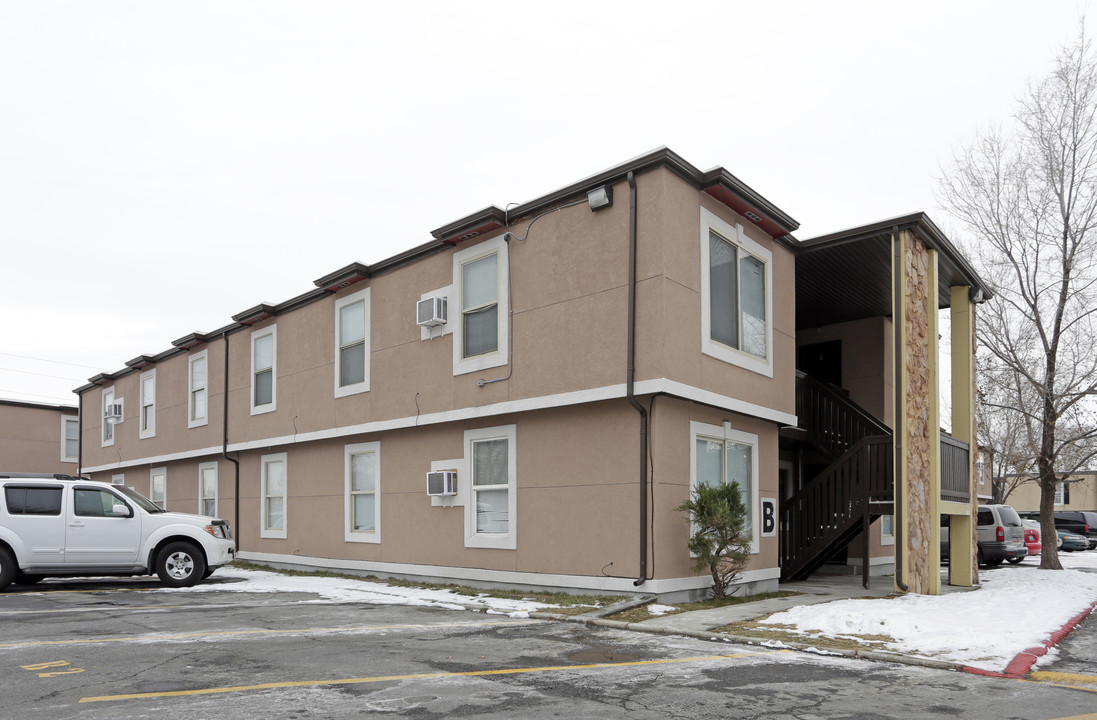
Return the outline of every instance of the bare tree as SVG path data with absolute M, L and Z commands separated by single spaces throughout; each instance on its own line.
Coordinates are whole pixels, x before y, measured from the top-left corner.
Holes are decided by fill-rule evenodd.
M 1077 40 L 1060 51 L 1051 74 L 1029 88 L 1011 125 L 986 131 L 958 153 L 941 184 L 942 198 L 968 235 L 967 242 L 983 276 L 997 293 L 979 312 L 980 384 L 988 390 L 985 405 L 1002 416 L 1012 416 L 1016 440 L 1024 441 L 1017 461 L 1028 466 L 1040 485 L 1042 537 L 1055 537 L 1052 513 L 1056 483 L 1091 461 L 1097 452 L 1097 428 L 1093 415 L 1093 395 L 1097 393 L 1097 354 L 1094 350 L 1097 285 L 1097 64 L 1082 26 Z M 1061 569 L 1054 543 L 1044 542 L 1040 568 Z

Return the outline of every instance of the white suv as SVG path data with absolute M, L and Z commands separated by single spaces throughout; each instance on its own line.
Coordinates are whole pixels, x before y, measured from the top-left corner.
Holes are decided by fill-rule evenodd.
M 201 581 L 216 569 L 234 560 L 237 549 L 227 522 L 212 517 L 164 511 L 131 488 L 65 475 L 0 472 L 0 591 L 13 582 L 30 584 L 49 576 L 130 575 L 157 574 L 163 584 L 172 587 L 189 587 Z

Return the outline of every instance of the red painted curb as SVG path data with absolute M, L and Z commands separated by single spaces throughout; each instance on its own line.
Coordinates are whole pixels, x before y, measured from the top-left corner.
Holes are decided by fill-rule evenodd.
M 1097 608 L 1097 601 L 1093 601 L 1090 606 L 1073 617 L 1059 629 L 1051 634 L 1050 638 L 1041 646 L 1027 649 L 1018 654 L 1007 666 L 1004 672 L 989 671 L 967 666 L 960 667 L 961 671 L 991 677 L 1015 679 L 1019 679 L 1027 675 L 1038 658 L 1046 654 L 1050 648 L 1057 644 L 1072 631 Z

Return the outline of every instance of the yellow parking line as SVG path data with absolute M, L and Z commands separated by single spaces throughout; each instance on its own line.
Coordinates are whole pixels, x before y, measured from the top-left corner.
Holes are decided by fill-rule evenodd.
M 547 621 L 539 620 L 512 620 L 507 621 L 476 623 L 478 622 L 448 623 L 444 625 L 432 624 L 416 624 L 284 629 L 260 629 L 205 632 L 165 635 L 147 635 L 67 640 L 0 643 L 0 649 L 91 644 L 120 643 L 146 643 L 152 641 L 241 636 L 355 632 L 383 630 L 425 629 L 460 627 L 484 627 L 541 624 Z
M 774 653 L 789 653 L 789 649 L 764 652 L 749 652 L 736 654 L 611 663 L 486 670 L 459 672 L 443 672 L 310 681 L 291 681 L 180 691 L 173 691 L 86 697 L 81 699 L 80 703 L 221 694 L 259 690 L 358 684 L 410 680 L 420 680 L 450 677 L 482 677 L 487 676 L 629 667 L 688 663 L 732 659 Z
M 1097 693 L 1097 676 L 1093 675 L 1050 671 L 1033 671 L 1026 678 L 1031 681 Z M 1080 716 L 1089 720 L 1097 720 L 1097 714 Z M 1072 717 L 1064 720 L 1074 720 Z

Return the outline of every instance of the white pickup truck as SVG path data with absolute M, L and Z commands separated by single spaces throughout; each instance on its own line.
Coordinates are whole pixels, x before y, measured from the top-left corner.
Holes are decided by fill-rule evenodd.
M 12 583 L 31 584 L 50 576 L 158 575 L 163 584 L 172 587 L 189 587 L 201 581 L 217 568 L 235 559 L 236 547 L 228 523 L 218 518 L 165 511 L 131 488 L 64 475 L 0 472 L 0 591 Z

